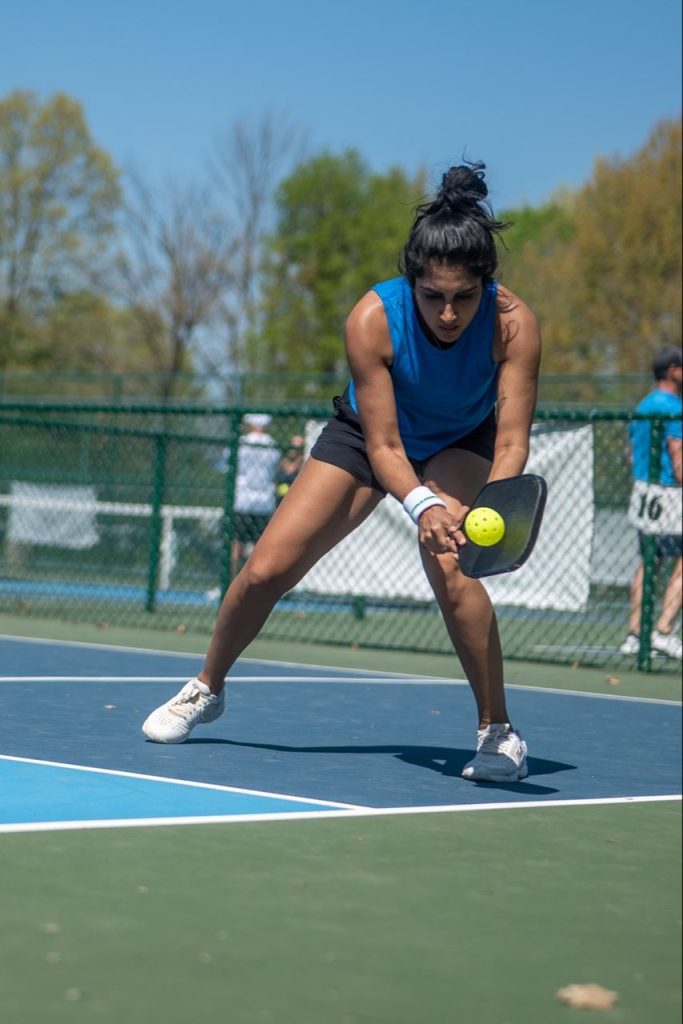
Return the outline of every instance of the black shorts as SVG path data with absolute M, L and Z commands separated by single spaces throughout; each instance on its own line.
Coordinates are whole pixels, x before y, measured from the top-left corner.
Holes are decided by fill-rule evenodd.
M 345 397 L 336 396 L 333 401 L 335 413 L 325 426 L 312 448 L 311 457 L 342 468 L 366 485 L 386 494 L 386 490 L 373 473 L 367 454 L 365 440 L 359 418 Z M 492 462 L 496 433 L 496 417 L 493 409 L 483 422 L 471 432 L 447 445 L 442 450 L 453 448 L 467 450 Z M 423 478 L 424 470 L 428 459 L 421 460 L 409 458 L 419 480 Z

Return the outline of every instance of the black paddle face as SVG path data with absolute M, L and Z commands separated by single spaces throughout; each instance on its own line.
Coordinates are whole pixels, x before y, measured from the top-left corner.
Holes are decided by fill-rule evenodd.
M 547 485 L 542 477 L 531 473 L 486 484 L 473 504 L 472 509 L 487 507 L 496 510 L 502 517 L 505 523 L 505 534 L 497 544 L 486 547 L 475 544 L 470 538 L 459 550 L 459 562 L 462 572 L 468 577 L 479 578 L 513 571 L 521 566 L 531 554 L 539 532 L 547 495 Z

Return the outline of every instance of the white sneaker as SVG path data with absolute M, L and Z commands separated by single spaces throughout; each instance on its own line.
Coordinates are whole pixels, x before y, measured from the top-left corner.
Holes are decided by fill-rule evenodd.
M 142 725 L 142 732 L 151 740 L 158 743 L 181 743 L 186 740 L 195 725 L 208 723 L 216 719 L 223 713 L 225 705 L 224 694 L 214 695 L 206 684 L 194 677 L 173 698 L 153 711 Z
M 640 636 L 630 632 L 619 648 L 619 652 L 624 655 L 636 655 L 639 653 L 640 645 Z
M 672 634 L 665 634 L 655 630 L 652 635 L 652 647 L 654 651 L 681 660 L 683 659 L 683 644 L 679 638 Z
M 483 729 L 477 731 L 477 754 L 463 769 L 462 778 L 475 781 L 514 782 L 523 779 L 529 774 L 526 761 L 527 745 L 521 736 L 508 724 L 494 723 Z

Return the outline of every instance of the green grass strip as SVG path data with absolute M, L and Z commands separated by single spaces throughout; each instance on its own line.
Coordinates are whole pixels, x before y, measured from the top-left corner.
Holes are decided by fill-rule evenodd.
M 3 918 L 0 942 L 3 1018 L 6 1024 L 87 1022 L 193 1024 L 413 1024 L 561 1024 L 580 1019 L 581 1024 L 677 1024 L 680 1020 L 680 806 L 663 803 L 204 826 L 0 836 Z M 619 993 L 617 1007 L 608 1013 L 569 1010 L 554 998 L 558 987 L 593 981 Z

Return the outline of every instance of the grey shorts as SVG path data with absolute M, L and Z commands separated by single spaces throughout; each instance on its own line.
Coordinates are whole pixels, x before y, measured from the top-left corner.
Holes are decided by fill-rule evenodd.
M 335 412 L 323 429 L 311 451 L 311 456 L 316 459 L 342 468 L 366 485 L 386 494 L 386 490 L 374 475 L 367 454 L 365 440 L 359 418 L 344 396 L 336 396 L 333 401 Z M 467 435 L 445 446 L 443 450 L 454 448 L 467 450 L 492 462 L 496 433 L 496 412 L 492 410 L 483 422 Z M 419 479 L 422 479 L 427 460 L 409 459 Z

